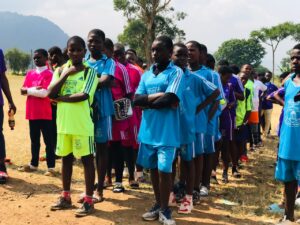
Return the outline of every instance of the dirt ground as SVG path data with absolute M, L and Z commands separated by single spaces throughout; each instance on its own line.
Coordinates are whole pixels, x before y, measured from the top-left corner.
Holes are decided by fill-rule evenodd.
M 14 99 L 18 110 L 16 116 L 16 126 L 14 131 L 9 130 L 6 116 L 4 126 L 4 131 L 6 142 L 7 156 L 12 159 L 13 164 L 9 166 L 8 170 L 10 177 L 9 182 L 5 185 L 0 186 L 0 224 L 71 224 L 77 225 L 82 224 L 120 224 L 124 225 L 131 224 L 158 224 L 158 222 L 149 223 L 142 221 L 141 216 L 153 202 L 153 196 L 150 186 L 144 186 L 139 190 L 130 190 L 127 186 L 127 191 L 123 194 L 115 194 L 109 189 L 105 191 L 106 201 L 95 205 L 96 211 L 93 215 L 79 219 L 74 216 L 74 210 L 55 212 L 50 211 L 50 205 L 55 202 L 61 190 L 61 177 L 47 177 L 43 175 L 46 169 L 45 163 L 41 162 L 38 173 L 28 173 L 17 172 L 17 167 L 28 163 L 30 159 L 30 144 L 28 123 L 25 119 L 25 98 L 18 93 L 23 81 L 23 77 L 8 75 Z M 241 171 L 243 176 L 239 180 L 229 177 L 231 183 L 227 184 L 212 185 L 210 197 L 201 200 L 201 204 L 195 207 L 192 214 L 187 216 L 180 216 L 174 208 L 173 213 L 178 225 L 206 224 L 211 225 L 228 225 L 235 224 L 244 225 L 249 224 L 253 225 L 274 224 L 281 216 L 268 213 L 268 205 L 280 202 L 282 194 L 282 185 L 273 179 L 277 139 L 265 140 L 265 147 L 253 153 L 249 153 L 250 160 Z M 72 188 L 73 204 L 78 207 L 76 201 L 84 186 L 82 168 L 79 162 L 75 164 Z M 275 133 L 280 111 L 280 107 L 275 107 L 273 115 L 272 132 Z M 57 171 L 61 169 L 61 163 L 57 160 Z M 40 152 L 44 153 L 44 146 Z

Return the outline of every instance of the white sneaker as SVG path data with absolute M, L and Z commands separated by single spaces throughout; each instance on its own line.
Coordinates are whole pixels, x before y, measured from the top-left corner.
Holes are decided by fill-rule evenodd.
M 205 197 L 208 196 L 209 192 L 207 187 L 203 186 L 201 186 L 200 191 L 200 195 L 201 197 Z
M 179 208 L 178 213 L 181 214 L 190 214 L 193 208 L 193 202 L 192 197 L 189 199 L 185 196 Z
M 170 194 L 168 206 L 172 207 L 176 207 L 177 205 L 176 198 L 173 192 L 170 193 Z
M 298 208 L 300 208 L 300 198 L 297 198 L 295 202 L 295 206 Z
M 172 219 L 171 214 L 172 214 L 170 209 L 168 209 L 170 208 L 166 209 L 163 211 L 159 211 L 159 222 L 164 225 L 176 225 L 176 224 L 175 220 Z

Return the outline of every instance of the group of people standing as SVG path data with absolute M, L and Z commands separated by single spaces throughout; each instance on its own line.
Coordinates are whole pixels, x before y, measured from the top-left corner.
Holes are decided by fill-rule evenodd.
M 143 169 L 149 170 L 156 203 L 141 217 L 148 221 L 157 220 L 166 225 L 173 225 L 170 207 L 176 207 L 179 203 L 178 213 L 190 214 L 195 204 L 199 204 L 201 198 L 209 194 L 211 180 L 217 181 L 216 170 L 219 163 L 220 153 L 223 167 L 222 182 L 229 183 L 228 170 L 232 166 L 232 176 L 240 179 L 239 164 L 247 160 L 247 142 L 252 151 L 262 146 L 261 128 L 266 139 L 270 137 L 272 105 L 277 88 L 271 81 L 272 72 L 257 74 L 249 63 L 240 68 L 221 59 L 216 68 L 213 56 L 208 54 L 206 46 L 195 41 L 174 44 L 168 36 L 157 37 L 152 44 L 151 48 L 153 63 L 145 72 L 134 49 L 125 50 L 124 46 L 118 43 L 114 44 L 100 29 L 94 29 L 89 32 L 87 38 L 88 55 L 84 39 L 74 35 L 68 41 L 65 55 L 57 46 L 48 50 L 36 49 L 33 57 L 36 68 L 27 72 L 21 94 L 27 96 L 26 109 L 26 118 L 29 122 L 31 145 L 31 160 L 29 164 L 21 167 L 20 171 L 31 172 L 38 170 L 40 146 L 40 134 L 42 134 L 46 147 L 46 157 L 48 169 L 44 175 L 55 175 L 55 157 L 62 157 L 62 182 L 63 190 L 57 202 L 51 206 L 51 211 L 72 208 L 71 195 L 71 180 L 74 157 L 81 159 L 84 168 L 85 190 L 78 200 L 83 206 L 76 211 L 76 216 L 85 216 L 93 212 L 95 203 L 104 201 L 103 189 L 112 184 L 112 169 L 115 169 L 115 180 L 112 191 L 116 193 L 124 192 L 123 175 L 125 161 L 129 174 L 129 184 L 131 188 L 138 188 L 143 179 Z M 9 107 L 16 112 L 10 93 L 3 63 L 0 68 L 2 88 L 8 99 Z M 0 161 L 0 180 L 4 183 L 8 177 L 5 165 L 5 150 L 1 150 Z M 279 166 L 276 171 L 286 167 L 279 147 Z M 294 128 L 299 115 L 297 110 L 290 113 Z M 290 192 L 294 183 L 285 186 Z M 178 170 L 178 181 L 174 181 Z M 98 179 L 95 185 L 95 173 Z

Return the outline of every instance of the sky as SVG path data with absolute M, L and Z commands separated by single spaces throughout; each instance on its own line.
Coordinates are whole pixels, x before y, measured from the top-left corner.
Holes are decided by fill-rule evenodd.
M 186 35 L 186 40 L 196 40 L 206 45 L 210 53 L 214 53 L 224 41 L 234 38 L 248 38 L 251 31 L 289 21 L 296 23 L 300 23 L 300 18 L 299 14 L 300 0 L 195 0 L 172 0 L 171 5 L 178 11 L 183 11 L 188 15 L 184 20 L 177 23 L 179 27 L 185 31 Z M 113 0 L 55 0 L 48 1 L 32 0 L 11 0 L 7 1 L 1 0 L 0 11 L 5 11 L 16 12 L 25 15 L 33 15 L 45 17 L 55 23 L 61 28 L 70 36 L 77 35 L 85 37 L 89 31 L 94 28 L 99 28 L 103 30 L 107 36 L 116 41 L 118 36 L 123 30 L 126 21 L 121 12 L 115 12 L 113 4 Z M 276 59 L 277 69 L 282 58 L 287 56 L 286 52 L 296 44 L 293 40 L 285 40 L 279 46 L 276 55 Z M 271 52 L 268 46 L 264 46 L 268 53 L 263 60 L 263 65 L 271 69 L 272 61 Z

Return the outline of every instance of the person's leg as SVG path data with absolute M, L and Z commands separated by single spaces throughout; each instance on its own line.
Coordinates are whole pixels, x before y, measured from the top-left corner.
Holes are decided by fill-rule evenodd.
M 210 187 L 210 179 L 214 163 L 214 159 L 215 157 L 214 153 L 209 153 L 211 154 L 204 154 L 203 167 L 203 173 L 202 182 L 202 186 L 204 186 L 209 189 Z
M 110 142 L 109 145 L 108 150 L 107 154 L 108 152 L 108 158 L 107 156 L 108 162 L 107 160 L 106 176 L 108 176 L 104 179 L 108 179 L 105 181 L 111 183 L 112 177 L 113 160 L 113 150 L 112 146 L 111 146 L 113 142 Z
M 200 192 L 200 187 L 199 187 L 202 180 L 203 168 L 203 155 L 199 155 L 201 156 L 196 156 L 194 160 L 195 172 L 195 173 L 194 190 L 198 192 Z
M 171 188 L 172 177 L 172 173 L 167 173 L 160 171 L 159 172 L 159 185 L 160 201 L 161 209 L 164 210 L 168 208 L 168 204 Z
M 271 118 L 273 109 L 267 109 L 269 110 L 265 110 L 264 119 L 265 117 L 265 127 L 264 134 L 266 138 L 269 134 L 269 132 L 271 125 Z
M 53 145 L 54 144 L 53 139 L 53 133 L 52 128 L 53 128 L 51 120 L 41 120 L 41 131 L 43 136 L 44 142 L 46 146 L 46 152 L 47 158 L 46 156 L 47 163 L 47 167 L 50 168 L 55 168 L 55 151 Z
M 159 176 L 158 169 L 151 169 L 150 171 L 151 181 L 155 197 L 156 203 L 160 205 L 161 207 L 160 196 L 160 190 L 159 179 L 160 181 Z
M 293 181 L 284 183 L 285 189 L 284 188 L 285 200 L 285 211 L 286 219 L 291 220 L 289 221 L 294 221 L 295 219 L 294 217 L 295 203 L 297 191 L 297 181 L 295 180 Z
M 115 141 L 111 143 L 113 158 L 113 162 L 115 169 L 115 178 L 116 176 L 115 185 L 113 191 L 117 193 L 122 192 L 124 192 L 124 188 L 122 185 L 123 176 L 124 164 L 124 148 L 121 143 L 121 141 Z
M 135 155 L 134 151 L 136 151 L 131 147 L 124 147 L 125 152 L 126 156 L 126 163 L 128 168 L 129 176 L 129 182 L 134 181 L 135 179 L 134 175 L 135 169 Z
M 70 194 L 71 180 L 73 169 L 73 161 L 74 157 L 73 154 L 69 154 L 69 155 L 62 157 L 62 177 L 63 191 L 65 192 L 69 192 Z
M 30 165 L 36 167 L 38 167 L 39 162 L 40 144 L 41 126 L 41 120 L 29 120 L 29 125 L 31 144 L 31 156 L 32 156 Z
M 57 126 L 56 122 L 57 112 L 57 106 L 52 104 L 52 132 L 53 144 L 54 152 L 55 152 L 57 144 Z
M 94 158 L 94 157 L 91 153 L 91 155 L 89 155 L 81 157 L 81 160 L 83 164 L 84 169 L 85 185 L 85 191 L 86 195 L 92 198 L 93 194 L 95 178 Z
M 96 163 L 98 179 L 98 183 L 97 190 L 99 193 L 99 194 L 103 194 L 103 190 L 104 188 L 103 186 L 105 178 L 106 171 L 108 163 L 108 143 L 96 143 Z M 111 168 L 110 166 L 110 170 L 111 172 Z
M 221 157 L 223 162 L 223 171 L 222 180 L 225 184 L 226 183 L 228 182 L 228 171 L 230 159 L 229 154 L 229 141 L 225 139 L 224 138 L 222 145 Z
M 0 171 L 7 173 L 5 172 L 7 172 L 5 164 L 6 151 L 5 150 L 5 142 L 3 132 L 3 122 L 4 118 L 3 107 L 2 105 L 0 108 Z

